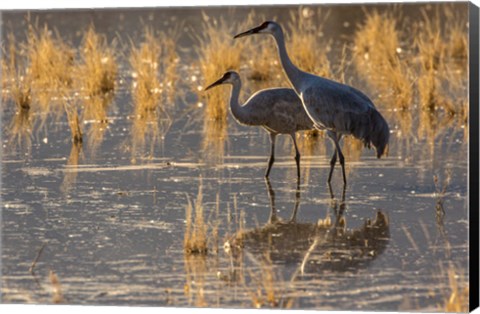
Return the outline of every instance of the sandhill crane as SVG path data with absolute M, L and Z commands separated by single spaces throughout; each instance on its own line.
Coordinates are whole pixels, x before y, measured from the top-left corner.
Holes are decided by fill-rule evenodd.
M 295 158 L 297 169 L 297 177 L 300 178 L 300 154 L 296 143 L 295 134 L 298 131 L 313 129 L 313 123 L 305 112 L 301 102 L 294 90 L 287 88 L 274 88 L 261 90 L 257 92 L 248 99 L 243 106 L 239 104 L 238 100 L 241 87 L 241 80 L 239 74 L 234 71 L 228 71 L 220 79 L 205 88 L 205 91 L 215 86 L 223 84 L 228 84 L 232 85 L 232 90 L 230 100 L 230 109 L 235 120 L 241 124 L 253 126 L 261 126 L 269 133 L 271 145 L 271 154 L 269 159 L 265 177 L 268 177 L 272 166 L 274 162 L 274 155 L 276 136 L 279 134 L 288 134 L 292 138 L 296 153 Z
M 267 21 L 259 26 L 233 36 L 236 38 L 256 34 L 269 34 L 274 37 L 283 68 L 291 84 L 300 98 L 308 115 L 314 123 L 315 128 L 327 131 L 327 135 L 331 138 L 335 146 L 335 150 L 330 162 L 330 170 L 328 180 L 329 185 L 338 154 L 342 168 L 344 186 L 346 186 L 346 180 L 343 155 L 339 143 L 341 136 L 351 134 L 356 138 L 362 140 L 365 146 L 370 148 L 371 144 L 375 147 L 378 159 L 388 151 L 389 129 L 388 125 L 369 98 L 360 91 L 350 86 L 311 74 L 298 69 L 292 62 L 287 54 L 282 27 L 275 22 Z

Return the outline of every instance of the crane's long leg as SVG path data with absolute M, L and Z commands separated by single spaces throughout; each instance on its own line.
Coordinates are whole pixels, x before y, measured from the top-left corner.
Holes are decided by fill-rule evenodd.
M 335 132 L 329 131 L 328 130 L 327 134 L 335 145 L 333 155 L 330 161 L 330 170 L 327 182 L 328 182 L 331 191 L 331 189 L 330 184 L 334 168 L 336 163 L 337 157 L 337 150 L 336 139 L 337 137 Z
M 339 144 L 339 140 L 341 139 L 341 135 L 337 135 L 335 132 L 328 131 L 327 134 L 333 141 L 335 146 L 335 152 L 331 160 L 331 166 L 328 181 L 329 184 L 330 182 L 334 167 L 336 162 L 337 154 L 342 168 L 343 182 L 344 180 L 344 187 L 345 187 L 347 183 L 346 178 L 345 167 L 345 163 L 344 156 L 341 150 L 341 148 Z
M 342 168 L 342 172 L 343 176 L 344 186 L 346 186 L 347 185 L 345 169 L 345 161 L 344 156 L 342 152 L 339 143 L 340 138 L 341 140 L 341 136 L 342 135 L 338 136 L 336 141 L 335 142 L 336 148 L 341 166 Z
M 333 155 L 330 162 L 330 170 L 328 178 L 328 182 L 330 186 L 330 184 L 334 168 L 336 163 L 337 157 L 337 151 L 335 147 Z
M 265 177 L 268 177 L 272 166 L 274 162 L 275 143 L 277 134 L 273 133 L 270 133 L 271 150 L 271 154 L 268 162 L 268 166 L 267 170 L 265 174 Z
M 295 158 L 297 169 L 297 177 L 299 180 L 300 176 L 300 156 L 301 158 L 297 145 L 295 135 L 295 133 L 292 133 L 290 134 L 291 138 L 292 138 L 296 153 Z

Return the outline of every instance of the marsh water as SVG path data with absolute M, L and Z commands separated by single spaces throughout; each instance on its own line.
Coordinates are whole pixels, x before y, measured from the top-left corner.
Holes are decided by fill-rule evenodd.
M 283 307 L 309 309 L 440 311 L 451 292 L 450 270 L 454 269 L 457 282 L 468 282 L 468 205 L 467 175 L 468 125 L 444 124 L 425 126 L 419 117 L 414 116 L 411 132 L 402 132 L 399 115 L 381 105 L 377 94 L 352 67 L 350 75 L 357 77 L 357 86 L 373 99 L 390 124 L 391 134 L 388 158 L 376 159 L 372 150 L 363 149 L 360 156 L 346 152 L 348 185 L 343 196 L 340 166 L 335 169 L 331 192 L 326 184 L 333 145 L 322 135 L 309 150 L 300 144 L 302 176 L 298 185 L 291 139 L 280 135 L 276 150 L 276 160 L 268 182 L 263 178 L 269 153 L 269 135 L 261 128 L 238 125 L 229 115 L 225 137 L 206 133 L 203 113 L 205 108 L 190 86 L 199 85 L 199 73 L 195 66 L 195 41 L 188 33 L 201 30 L 202 10 L 211 18 L 229 13 L 232 9 L 218 8 L 57 11 L 31 12 L 32 18 L 44 22 L 78 45 L 82 31 L 91 23 L 111 40 L 117 36 L 137 42 L 145 24 L 161 30 L 181 20 L 185 23 L 178 41 L 179 62 L 176 92 L 172 102 L 169 123 L 154 121 L 164 128 L 160 137 L 143 141 L 132 134 L 132 99 L 129 88 L 132 80 L 126 61 L 119 61 L 119 79 L 100 144 L 91 144 L 87 134 L 83 145 L 72 145 L 68 123 L 65 117 L 49 116 L 43 124 L 35 123 L 29 135 L 14 143 L 8 136 L 16 106 L 5 100 L 2 108 L 2 129 L 1 300 L 5 303 L 52 303 L 59 294 L 62 302 L 70 304 L 238 307 Z M 330 6 L 331 14 L 324 28 L 326 38 L 335 40 L 328 58 L 335 59 L 344 42 L 348 42 L 366 13 L 360 6 Z M 208 254 L 185 254 L 186 208 L 189 202 L 202 204 L 208 232 Z M 2 36 L 13 30 L 18 39 L 26 33 L 25 12 L 1 12 Z M 257 7 L 268 19 L 286 20 L 295 7 Z M 420 16 L 418 5 L 400 7 L 404 15 L 414 20 Z M 252 9 L 239 6 L 230 17 L 240 20 Z M 415 130 L 422 127 L 435 130 L 433 136 L 423 136 Z M 458 5 L 455 9 L 466 15 L 466 6 Z M 132 147 L 142 147 L 145 151 L 132 153 Z M 379 11 L 392 8 L 378 5 Z

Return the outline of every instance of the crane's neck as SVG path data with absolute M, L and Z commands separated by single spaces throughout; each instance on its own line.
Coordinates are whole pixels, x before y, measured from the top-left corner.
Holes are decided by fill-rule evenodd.
M 246 124 L 248 124 L 248 119 L 242 107 L 239 103 L 239 96 L 241 88 L 241 82 L 240 80 L 236 80 L 236 81 L 232 83 L 232 89 L 230 99 L 230 108 L 231 112 L 235 119 L 241 123 Z
M 306 73 L 297 68 L 292 62 L 288 55 L 285 43 L 283 31 L 284 30 L 280 29 L 272 34 L 276 42 L 280 59 L 284 70 L 289 80 L 293 86 L 298 95 L 300 92 L 301 84 L 302 80 L 301 77 L 306 74 Z

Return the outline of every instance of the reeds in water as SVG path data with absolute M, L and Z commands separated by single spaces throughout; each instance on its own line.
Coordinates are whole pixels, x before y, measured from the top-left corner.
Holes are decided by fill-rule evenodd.
M 208 227 L 204 220 L 203 196 L 202 187 L 202 183 L 200 183 L 199 189 L 196 201 L 193 205 L 191 201 L 188 197 L 188 202 L 186 208 L 186 226 L 184 238 L 184 251 L 188 254 L 200 254 L 204 255 L 208 253 L 207 237 Z
M 129 60 L 132 71 L 133 83 L 131 89 L 134 106 L 134 118 L 132 138 L 133 142 L 132 153 L 134 161 L 137 152 L 144 149 L 147 135 L 151 140 L 151 144 L 150 154 L 153 155 L 153 149 L 158 140 L 163 138 L 172 122 L 169 112 L 171 108 L 170 103 L 174 97 L 174 89 L 177 72 L 178 57 L 175 48 L 177 35 L 172 31 L 167 34 L 163 33 L 155 35 L 152 29 L 148 27 L 144 29 L 143 40 L 138 47 L 131 43 L 131 51 Z
M 244 45 L 244 41 L 234 41 L 232 35 L 237 31 L 244 28 L 244 24 L 233 23 L 222 17 L 218 19 L 204 14 L 203 15 L 202 31 L 195 38 L 198 43 L 196 47 L 196 52 L 198 55 L 199 68 L 201 77 L 201 84 L 208 84 L 216 80 L 227 70 L 239 70 L 242 59 L 242 52 Z M 221 123 L 225 123 L 227 119 L 227 89 L 220 88 L 216 88 L 206 93 L 202 93 L 198 96 L 206 103 L 205 110 L 205 119 L 210 120 L 215 120 Z
M 118 70 L 115 51 L 116 43 L 115 41 L 108 43 L 105 36 L 97 33 L 93 25 L 84 33 L 82 44 L 80 48 L 80 55 L 81 61 L 76 71 L 77 83 L 76 87 L 84 97 L 88 97 L 103 96 L 114 91 L 116 78 Z
M 325 13 L 320 9 L 315 10 L 309 7 L 300 7 L 297 12 L 292 11 L 290 14 L 290 20 L 287 25 L 288 33 L 288 49 L 291 58 L 295 65 L 307 72 L 312 73 L 320 76 L 330 78 L 332 77 L 332 72 L 327 55 L 331 48 L 331 42 L 327 42 L 323 37 L 323 27 L 329 16 L 330 12 L 328 11 Z
M 445 303 L 444 308 L 445 312 L 466 313 L 469 311 L 469 285 L 462 280 L 460 276 L 456 274 L 455 268 L 450 268 L 448 271 L 449 284 L 451 292 Z
M 409 78 L 408 68 L 405 62 L 400 58 L 400 54 L 403 50 L 400 44 L 400 35 L 397 29 L 398 20 L 393 12 L 389 12 L 381 14 L 376 10 L 370 13 L 366 13 L 366 19 L 364 23 L 359 26 L 354 38 L 354 58 L 357 69 L 362 76 L 367 78 L 367 82 L 374 88 L 380 89 L 384 104 L 395 110 L 400 110 L 404 111 L 410 109 L 412 102 L 413 93 L 412 88 L 413 84 Z
M 75 53 L 74 49 L 67 43 L 66 43 L 56 31 L 49 29 L 46 24 L 42 29 L 31 22 L 28 26 L 27 42 L 22 45 L 26 53 L 27 70 L 31 78 L 30 84 L 36 101 L 39 105 L 39 110 L 46 115 L 52 111 L 61 112 L 61 107 L 63 100 L 62 96 L 68 92 L 72 85 Z M 52 109 L 52 105 L 58 106 Z

